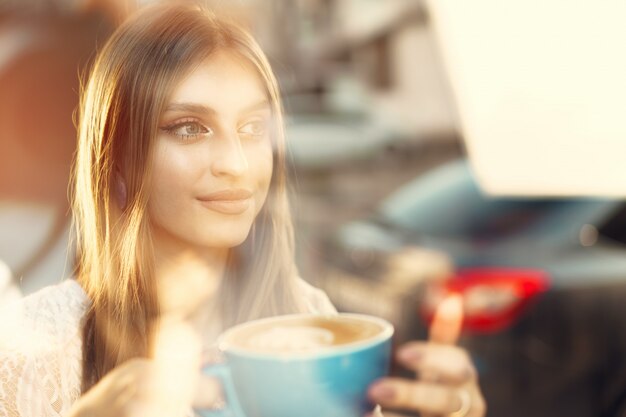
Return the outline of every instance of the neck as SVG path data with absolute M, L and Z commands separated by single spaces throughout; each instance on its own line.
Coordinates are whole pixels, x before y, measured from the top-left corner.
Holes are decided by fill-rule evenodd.
M 160 310 L 163 318 L 186 321 L 201 332 L 211 315 L 217 313 L 214 301 L 225 271 L 229 252 L 229 248 L 199 248 L 182 241 L 158 229 L 154 234 L 155 276 L 157 285 Z

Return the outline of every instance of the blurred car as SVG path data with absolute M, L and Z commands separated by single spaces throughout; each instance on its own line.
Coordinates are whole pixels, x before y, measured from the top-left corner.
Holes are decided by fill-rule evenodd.
M 395 322 L 402 339 L 426 338 L 428 321 L 435 306 L 447 292 L 463 294 L 465 309 L 463 345 L 469 350 L 477 366 L 488 407 L 488 416 L 626 416 L 626 234 L 626 202 L 621 200 L 580 198 L 489 198 L 480 192 L 465 160 L 458 160 L 439 167 L 403 186 L 382 202 L 372 217 L 344 224 L 326 245 L 326 257 L 329 267 L 325 288 L 339 308 L 382 315 Z M 415 253 L 413 272 L 405 272 L 399 292 L 396 288 L 395 256 L 404 255 L 403 265 L 410 264 Z M 450 266 L 446 276 L 428 273 L 430 259 L 443 264 L 449 258 Z

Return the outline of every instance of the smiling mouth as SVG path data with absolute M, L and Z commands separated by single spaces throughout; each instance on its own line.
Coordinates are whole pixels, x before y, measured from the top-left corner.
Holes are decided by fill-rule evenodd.
M 253 194 L 251 191 L 244 189 L 225 189 L 211 194 L 198 197 L 198 201 L 205 207 L 213 211 L 218 212 L 223 214 L 236 215 L 244 213 L 251 206 Z
M 224 214 L 235 215 L 244 213 L 251 206 L 252 200 L 251 198 L 244 198 L 246 199 L 226 200 L 199 200 L 202 205 L 210 210 L 218 212 Z

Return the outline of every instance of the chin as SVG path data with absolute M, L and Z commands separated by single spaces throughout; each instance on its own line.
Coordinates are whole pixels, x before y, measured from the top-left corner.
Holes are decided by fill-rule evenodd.
M 232 239 L 226 240 L 219 242 L 212 246 L 213 247 L 226 248 L 233 248 L 239 246 L 244 243 L 247 237 L 247 235 L 237 239 Z
M 222 233 L 215 233 L 210 236 L 198 239 L 193 243 L 198 246 L 209 248 L 231 248 L 236 247 L 244 243 L 248 236 L 251 228 L 247 228 L 245 231 L 233 230 L 227 230 Z

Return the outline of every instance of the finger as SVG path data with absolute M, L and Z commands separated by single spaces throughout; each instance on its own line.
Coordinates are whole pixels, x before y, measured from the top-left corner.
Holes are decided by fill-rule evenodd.
M 166 410 L 156 404 L 150 402 L 144 401 L 133 401 L 135 402 L 130 402 L 124 405 L 122 415 L 126 416 L 139 417 L 169 417 Z
M 193 402 L 193 409 L 210 409 L 221 408 L 225 402 L 222 387 L 218 380 L 214 378 L 201 375 L 198 381 L 197 390 Z
M 368 391 L 370 400 L 381 405 L 381 406 L 399 409 L 408 409 L 425 413 L 441 414 L 446 415 L 460 409 L 461 403 L 457 389 L 446 387 L 441 385 L 423 382 L 418 382 L 395 378 L 386 378 L 373 384 Z
M 392 412 L 385 410 L 384 414 L 381 409 L 377 412 L 369 413 L 364 416 L 365 417 L 410 417 L 405 414 L 400 414 Z
M 382 411 L 380 405 L 376 405 L 376 406 L 372 412 L 366 414 L 362 417 L 384 417 L 382 413 Z
M 460 336 L 463 319 L 463 304 L 462 297 L 458 295 L 450 295 L 443 300 L 436 309 L 432 323 L 430 327 L 429 341 L 440 344 L 456 344 Z
M 190 407 L 196 391 L 199 374 L 201 351 L 201 344 L 198 336 L 191 326 L 183 322 L 175 320 L 162 320 L 156 335 L 153 355 L 155 374 L 151 383 L 155 397 L 163 404 L 167 404 L 173 409 L 184 409 Z
M 475 369 L 465 350 L 455 346 L 439 345 L 417 342 L 411 342 L 401 347 L 397 353 L 397 357 L 400 363 L 412 370 L 422 377 L 428 374 L 430 382 L 437 382 L 455 385 L 462 385 L 476 380 L 477 377 Z
M 221 363 L 225 361 L 224 354 L 216 347 L 203 350 L 201 358 L 201 364 L 203 368 L 208 365 Z
M 145 375 L 151 367 L 151 361 L 141 358 L 136 358 L 127 361 L 117 367 L 106 375 L 93 389 L 103 392 L 110 392 L 112 397 L 115 398 L 116 402 L 122 403 L 137 394 L 139 388 L 145 379 Z

